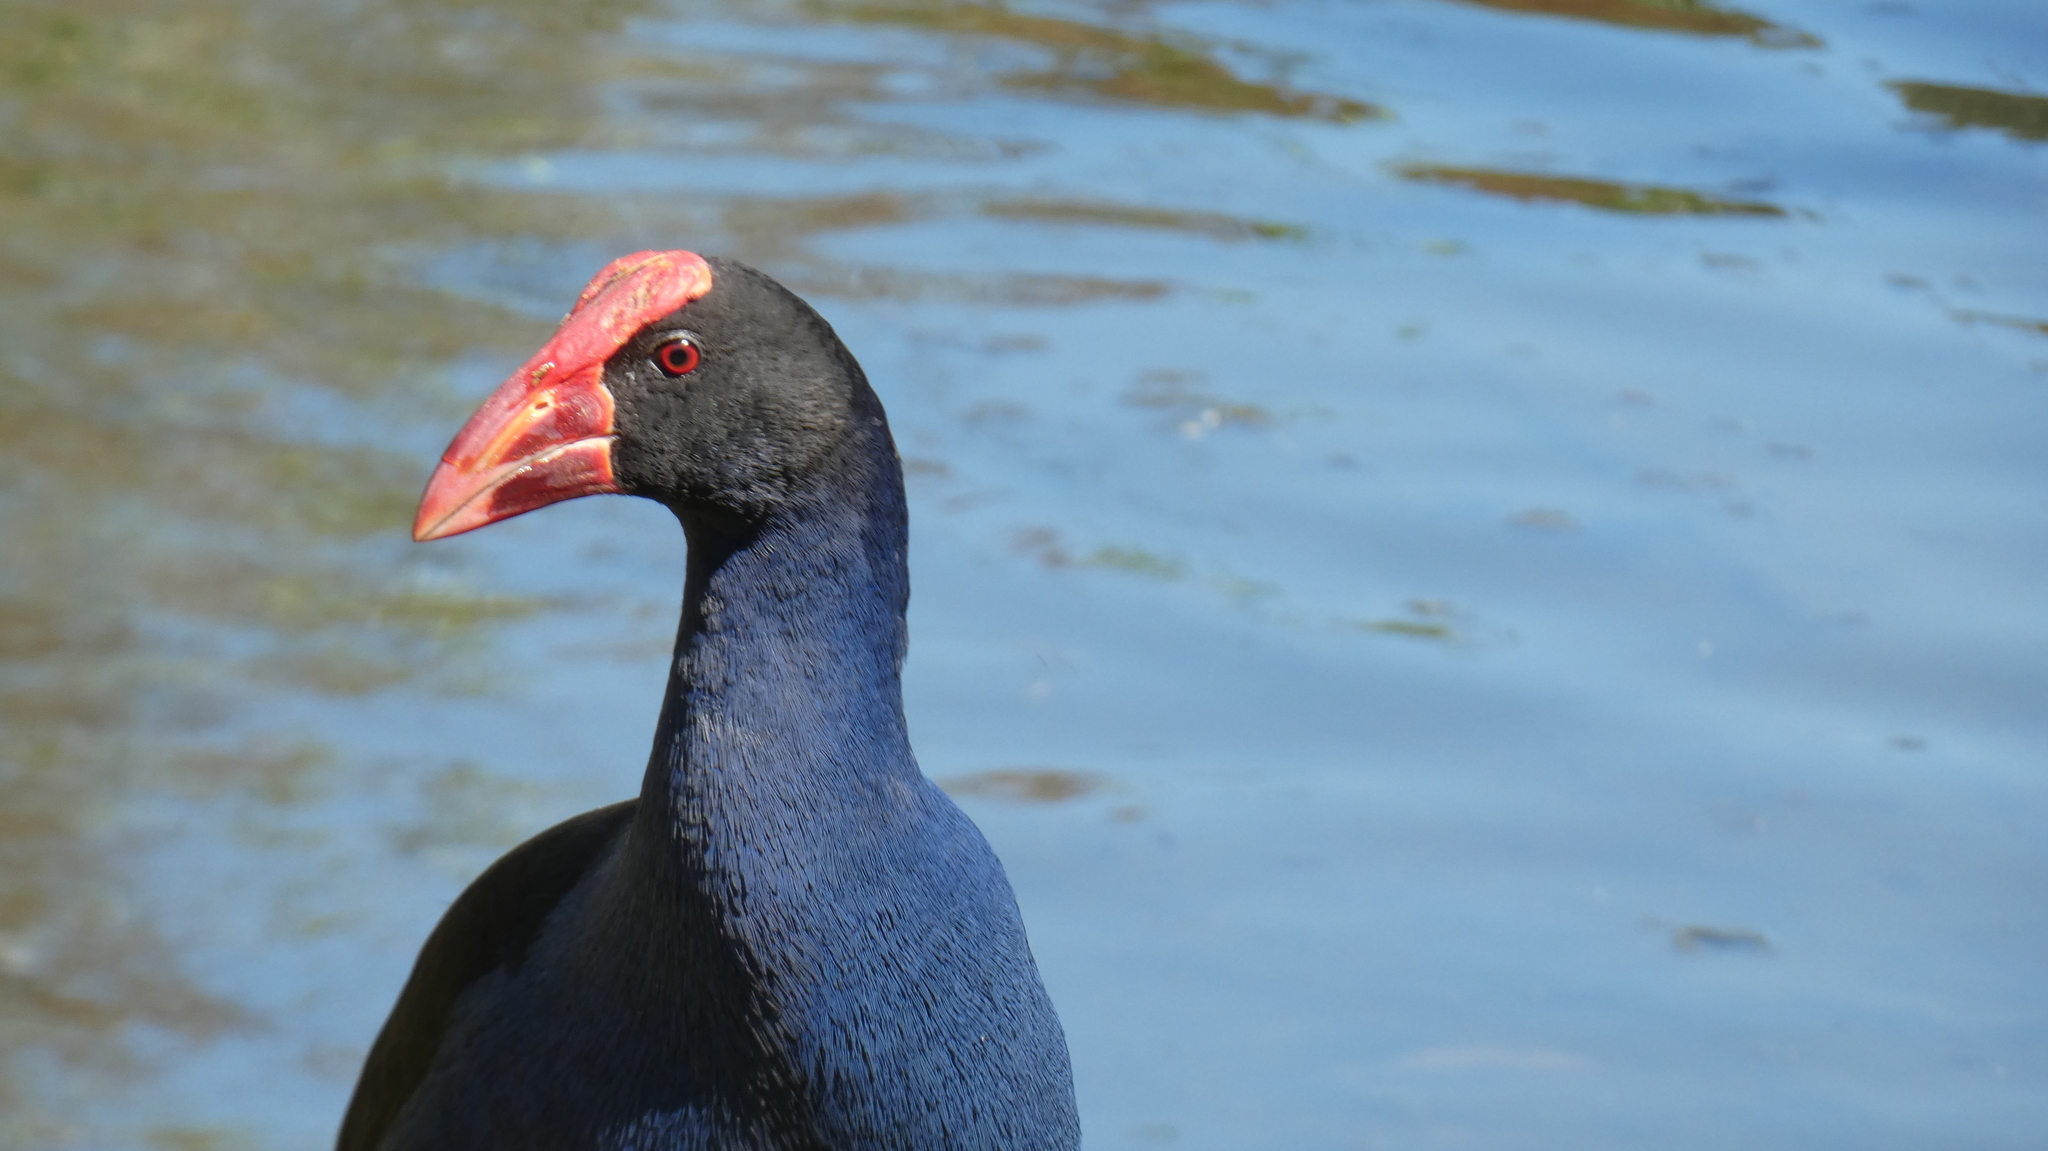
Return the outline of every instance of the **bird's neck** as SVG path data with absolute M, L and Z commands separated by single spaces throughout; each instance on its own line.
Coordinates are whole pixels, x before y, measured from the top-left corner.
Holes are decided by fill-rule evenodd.
M 690 558 L 682 625 L 660 726 L 622 871 L 620 953 L 643 1013 L 658 1003 L 674 1037 L 665 1047 L 678 1080 L 698 1083 L 777 1132 L 774 1147 L 943 1146 L 1073 1149 L 1078 1141 L 1064 1041 L 1031 959 L 1013 894 L 991 849 L 963 813 L 919 772 L 908 747 L 900 691 L 907 584 L 901 476 L 891 449 L 830 499 L 745 530 L 685 518 Z
M 785 915 L 792 902 L 887 835 L 912 831 L 924 785 L 910 752 L 902 709 L 900 671 L 906 645 L 906 515 L 893 450 L 813 501 L 787 506 L 763 522 L 744 524 L 687 516 L 688 564 L 682 620 L 656 740 L 642 792 L 640 839 L 662 857 L 652 862 L 719 905 L 708 910 L 734 920 L 771 902 Z

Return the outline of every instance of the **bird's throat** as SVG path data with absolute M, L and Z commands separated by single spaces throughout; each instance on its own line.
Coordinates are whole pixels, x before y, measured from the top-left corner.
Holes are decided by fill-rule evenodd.
M 920 778 L 910 751 L 902 710 L 900 670 L 905 648 L 905 520 L 899 481 L 892 473 L 865 499 L 838 499 L 745 527 L 685 516 L 689 555 L 681 623 L 656 740 L 643 786 L 639 831 L 679 879 L 712 898 L 718 915 L 743 916 L 766 899 L 785 906 L 848 862 L 848 852 L 894 832 L 912 833 Z
M 900 691 L 907 584 L 902 486 L 892 450 L 870 484 L 838 484 L 865 497 L 834 501 L 750 530 L 686 520 L 691 556 L 681 628 L 661 723 L 631 838 L 628 948 L 647 990 L 638 1003 L 666 1002 L 676 1033 L 727 1035 L 733 1043 L 693 1074 L 736 1081 L 729 1098 L 761 1101 L 787 1148 L 895 1146 L 1075 1147 L 1071 1080 L 1057 1018 L 1039 983 L 1011 889 L 990 847 L 962 812 L 919 772 L 908 745 Z M 1044 1135 L 1035 1141 L 954 1143 L 948 1132 L 958 1123 Z

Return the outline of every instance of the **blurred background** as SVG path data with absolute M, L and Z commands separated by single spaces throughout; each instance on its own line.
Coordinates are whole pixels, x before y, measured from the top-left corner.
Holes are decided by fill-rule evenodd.
M 924 768 L 955 792 L 1006 860 L 1071 1040 L 1090 1149 L 2039 1148 L 2048 1118 L 2048 11 L 2035 0 L 873 0 L 0 0 L 0 1134 L 0 1147 L 222 1151 L 327 1147 L 362 1056 L 439 911 L 496 854 L 550 823 L 638 788 L 681 590 L 681 533 L 653 504 L 582 500 L 432 547 L 405 534 L 428 466 L 475 402 L 536 347 L 594 269 L 631 249 L 680 246 L 755 262 L 815 302 L 862 360 L 891 412 L 911 485 L 915 590 L 907 705 Z

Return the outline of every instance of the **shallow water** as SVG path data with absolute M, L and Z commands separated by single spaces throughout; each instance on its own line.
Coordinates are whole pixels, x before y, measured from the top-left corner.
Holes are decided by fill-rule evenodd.
M 665 512 L 625 500 L 581 500 L 430 548 L 405 542 L 411 502 L 445 439 L 607 257 L 682 245 L 754 261 L 814 300 L 861 358 L 889 407 L 911 476 L 915 593 L 907 701 L 924 768 L 953 788 L 1005 857 L 1071 1038 L 1090 1148 L 2030 1148 L 2048 1128 L 2048 606 L 2048 23 L 2036 5 L 1582 0 L 1063 4 L 0 0 L 0 531 L 0 1146 L 202 1150 L 326 1145 L 366 1045 L 438 911 L 490 858 L 537 829 L 637 786 L 673 626 L 682 542 Z

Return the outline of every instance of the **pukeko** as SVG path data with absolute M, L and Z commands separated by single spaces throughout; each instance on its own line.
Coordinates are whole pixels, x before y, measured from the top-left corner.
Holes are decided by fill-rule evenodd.
M 444 453 L 420 503 L 414 538 L 440 539 L 565 499 L 608 491 L 648 497 L 674 510 L 687 536 L 684 600 L 669 681 L 639 798 L 570 818 L 509 852 L 461 894 L 432 933 L 367 1060 L 339 1136 L 339 1151 L 406 1151 L 1075 1149 L 1080 1141 L 1065 1037 L 1039 977 L 1005 872 L 976 827 L 917 767 L 907 737 L 899 678 L 906 647 L 907 517 L 899 462 L 880 401 L 830 326 L 797 296 L 749 266 L 678 250 L 623 256 L 592 279 L 554 337 L 485 402 Z

